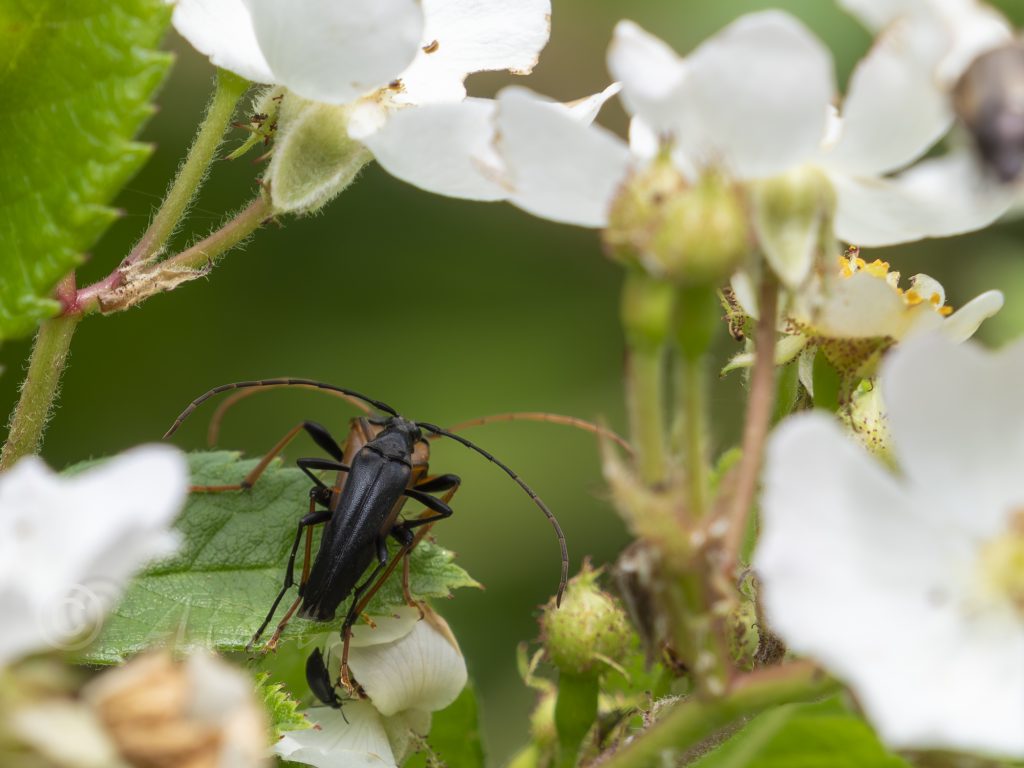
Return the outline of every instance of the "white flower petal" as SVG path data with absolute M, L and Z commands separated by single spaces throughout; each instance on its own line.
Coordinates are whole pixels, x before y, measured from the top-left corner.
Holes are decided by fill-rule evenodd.
M 184 502 L 188 489 L 188 470 L 182 453 L 170 447 L 153 445 L 134 449 L 73 477 L 56 475 L 36 457 L 28 457 L 0 476 L 0 604 L 19 613 L 6 613 L 9 622 L 20 631 L 0 634 L 0 665 L 32 650 L 62 644 L 99 622 L 120 594 L 127 579 L 149 561 L 173 552 L 178 539 L 168 527 Z
M 423 48 L 413 63 L 401 76 L 405 91 L 404 100 L 417 104 L 457 101 L 465 97 L 464 79 L 470 73 L 495 70 L 509 70 L 517 74 L 528 74 L 536 64 L 540 53 L 547 42 L 550 32 L 551 0 L 423 0 L 426 23 L 422 41 Z
M 419 609 L 413 606 L 400 606 L 389 615 L 372 617 L 374 625 L 360 623 L 353 626 L 350 643 L 350 648 L 367 647 L 395 642 L 409 634 L 415 627 L 422 617 Z M 335 633 L 334 637 L 338 646 L 342 643 L 341 638 Z M 340 659 L 340 650 L 337 655 Z
M 763 530 L 753 563 L 764 584 L 763 596 L 767 619 L 793 650 L 816 658 L 851 685 L 876 726 L 888 737 L 897 731 L 920 733 L 950 719 L 960 690 L 948 689 L 952 644 L 942 641 L 956 638 L 964 571 L 973 564 L 973 544 L 955 531 L 931 524 L 928 499 L 900 486 L 893 477 L 830 418 L 820 413 L 794 417 L 777 430 L 769 444 L 763 500 Z
M 279 0 L 245 0 L 251 14 L 257 40 L 274 76 L 274 81 L 311 100 L 335 104 L 345 103 L 391 82 L 412 62 L 419 51 L 424 22 L 422 9 L 416 0 L 296 0 L 286 3 Z
M 200 52 L 208 56 L 214 65 L 258 83 L 274 83 L 274 77 L 258 43 L 251 16 L 244 0 L 176 0 L 171 22 L 178 32 Z
M 490 201 L 503 199 L 508 194 L 498 181 L 501 163 L 493 147 L 495 101 L 470 99 L 460 103 L 436 104 L 400 110 L 391 116 L 379 130 L 360 139 L 372 152 L 383 168 L 396 177 L 428 191 L 453 197 Z
M 826 158 L 829 166 L 866 176 L 881 175 L 903 167 L 924 154 L 950 127 L 952 118 L 948 94 L 936 80 L 935 69 L 944 51 L 942 43 L 928 28 L 909 19 L 902 19 L 886 29 L 854 70 L 843 107 L 841 137 L 836 147 Z
M 945 320 L 941 327 L 942 334 L 955 343 L 962 343 L 974 335 L 984 320 L 990 318 L 1000 311 L 1004 304 L 1004 297 L 1001 291 L 991 290 L 980 295 L 957 310 Z
M 913 324 L 919 313 L 935 317 L 937 325 L 941 317 L 929 306 L 908 307 L 905 301 L 886 281 L 864 273 L 859 272 L 848 278 L 840 278 L 829 282 L 827 294 L 819 307 L 796 313 L 798 320 L 811 328 L 813 335 L 831 338 L 868 338 L 889 337 L 895 339 L 901 339 Z
M 564 105 L 570 114 L 579 121 L 586 124 L 590 124 L 594 122 L 604 105 L 614 96 L 621 92 L 621 84 L 613 83 L 600 92 L 568 103 Z
M 395 715 L 384 719 L 384 727 L 397 762 L 401 763 L 415 745 L 414 735 L 422 737 L 429 733 L 432 719 L 430 712 L 418 710 L 406 710 Z
M 442 709 L 455 700 L 465 685 L 467 678 L 465 662 L 460 652 L 445 635 L 435 628 L 428 618 L 417 623 L 410 633 L 393 643 L 350 649 L 349 664 L 355 678 L 368 694 L 374 706 L 381 714 L 388 716 L 410 709 L 433 711 Z
M 891 245 L 931 237 L 942 237 L 973 231 L 989 225 L 1007 211 L 1014 198 L 1014 191 L 992 183 L 981 175 L 973 158 L 964 150 L 937 159 L 921 162 L 908 171 L 893 178 L 862 178 L 835 173 L 830 176 L 837 194 L 836 235 L 843 241 L 863 246 Z
M 614 78 L 622 83 L 622 100 L 634 118 L 640 118 L 656 137 L 659 132 L 669 132 L 676 123 L 679 107 L 677 103 L 682 97 L 682 87 L 686 77 L 686 67 L 683 61 L 667 44 L 630 21 L 620 21 L 616 27 L 608 53 L 608 68 Z
M 359 701 L 345 705 L 344 711 L 324 707 L 308 710 L 304 713 L 318 728 L 287 732 L 274 746 L 274 753 L 286 760 L 327 768 L 349 767 L 354 768 L 395 768 L 396 762 L 380 715 L 369 702 Z
M 783 12 L 769 11 L 745 15 L 708 40 L 680 63 L 666 46 L 629 23 L 620 24 L 608 58 L 612 74 L 623 83 L 623 101 L 658 134 L 672 136 L 685 157 L 702 166 L 721 165 L 741 179 L 771 176 L 807 159 L 817 152 L 827 127 L 828 109 L 835 90 L 831 57 L 826 48 L 797 20 Z
M 660 149 L 660 141 L 655 131 L 640 118 L 633 118 L 630 123 L 629 130 L 629 143 L 631 151 L 636 157 L 646 160 L 653 160 L 657 155 Z
M 624 143 L 612 134 L 596 126 L 588 125 L 574 118 L 564 106 L 544 101 L 531 92 L 518 88 L 506 88 L 499 94 L 496 120 L 498 137 L 497 144 L 506 172 L 510 201 L 528 212 L 556 221 L 590 227 L 604 227 L 612 199 L 627 175 L 631 164 L 631 155 Z
M 891 432 L 898 463 L 907 476 L 940 500 L 933 513 L 946 519 L 947 524 L 976 536 L 991 535 L 1002 523 L 1003 515 L 1013 508 L 1024 507 L 1024 486 L 1020 481 L 1024 450 L 1024 410 L 1020 406 L 1020 382 L 1024 380 L 1024 344 L 1013 345 L 993 354 L 970 343 L 957 345 L 938 333 L 911 340 L 897 348 L 884 362 L 881 377 L 882 392 L 888 406 Z

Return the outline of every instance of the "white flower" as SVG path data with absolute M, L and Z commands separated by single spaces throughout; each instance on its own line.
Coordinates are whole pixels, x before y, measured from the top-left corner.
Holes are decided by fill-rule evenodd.
M 0 667 L 26 654 L 83 641 L 82 634 L 94 629 L 119 596 L 129 578 L 151 560 L 174 552 L 179 538 L 168 527 L 182 507 L 189 488 L 189 473 L 182 453 L 168 446 L 143 446 L 73 476 L 58 476 L 36 457 L 26 457 L 0 476 L 0 613 L 4 618 L 4 630 L 0 635 Z
M 832 419 L 816 412 L 791 418 L 776 431 L 769 444 L 762 503 L 763 530 L 753 563 L 763 582 L 764 605 L 770 625 L 794 651 L 817 659 L 849 684 L 882 738 L 895 748 L 968 750 L 1007 756 L 1024 757 L 1024 457 L 1024 410 L 1020 403 L 1020 385 L 1024 378 L 1024 343 L 992 354 L 972 344 L 955 345 L 937 334 L 906 342 L 884 364 L 880 387 L 887 404 L 897 475 L 854 443 Z
M 490 114 L 487 100 L 466 99 L 465 78 L 475 72 L 501 69 L 524 75 L 533 69 L 550 33 L 550 0 L 310 0 L 177 0 L 173 18 L 176 29 L 216 64 L 257 82 L 280 85 L 310 101 L 349 106 L 343 117 L 350 137 L 366 145 L 385 169 L 399 178 L 448 194 L 498 200 L 503 193 L 469 166 L 471 153 L 486 150 L 478 138 Z
M 787 334 L 775 347 L 776 364 L 786 364 L 803 352 L 809 343 L 840 342 L 842 354 L 852 363 L 857 362 L 851 345 L 843 343 L 850 340 L 873 340 L 878 344 L 863 346 L 857 350 L 862 362 L 890 344 L 928 331 L 939 331 L 955 342 L 962 342 L 973 336 L 983 322 L 997 313 L 1005 302 L 1001 291 L 991 290 L 979 295 L 957 310 L 946 304 L 945 290 L 937 280 L 925 274 L 913 275 L 907 288 L 900 287 L 900 273 L 890 270 L 889 263 L 877 259 L 869 263 L 855 251 L 839 258 L 839 269 L 820 282 L 794 295 L 780 325 Z M 734 294 L 743 312 L 753 318 L 757 318 L 756 292 L 745 272 L 734 276 L 732 283 Z M 745 352 L 733 357 L 722 373 L 751 366 L 754 360 L 753 352 Z M 802 376 L 809 391 L 810 383 L 806 376 Z
M 446 623 L 428 607 L 422 620 L 417 608 L 403 607 L 395 612 L 395 617 L 375 617 L 375 627 L 361 626 L 354 628 L 349 658 L 351 673 L 370 699 L 343 705 L 343 712 L 322 706 L 305 712 L 316 728 L 286 733 L 275 746 L 275 753 L 287 760 L 328 768 L 339 765 L 396 766 L 407 754 L 412 733 L 423 735 L 429 730 L 431 712 L 445 708 L 455 700 L 466 684 L 467 673 L 464 659 Z
M 632 172 L 647 165 L 667 139 L 677 168 L 691 178 L 707 169 L 721 170 L 750 185 L 785 175 L 806 179 L 822 174 L 835 196 L 835 231 L 841 239 L 863 245 L 879 245 L 965 232 L 989 224 L 1009 206 L 1009 196 L 984 185 L 966 152 L 944 155 L 890 177 L 920 158 L 949 129 L 952 119 L 945 89 L 936 84 L 933 72 L 950 45 L 941 25 L 899 19 L 888 25 L 853 74 L 840 116 L 831 106 L 835 88 L 831 56 L 818 39 L 794 18 L 777 10 L 745 15 L 705 42 L 686 58 L 679 58 L 667 45 L 627 20 L 618 25 L 609 54 L 609 69 L 622 86 L 622 98 L 633 119 L 629 147 L 613 134 L 552 111 L 526 90 L 509 88 L 499 94 L 496 131 L 512 202 L 530 212 L 552 220 L 592 227 L 606 226 L 611 202 Z M 792 285 L 801 282 L 810 266 L 812 249 L 795 259 L 774 252 L 772 238 L 761 238 L 775 270 Z

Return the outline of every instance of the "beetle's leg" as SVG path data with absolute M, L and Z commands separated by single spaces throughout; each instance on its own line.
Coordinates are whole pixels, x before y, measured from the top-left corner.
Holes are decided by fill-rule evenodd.
M 325 427 L 315 422 L 309 421 L 304 421 L 293 428 L 277 443 L 245 477 L 240 483 L 228 485 L 196 486 L 191 487 L 191 492 L 218 492 L 244 490 L 252 487 L 276 456 L 282 452 L 287 446 L 301 431 L 305 431 L 314 441 L 332 457 L 341 462 L 344 453 L 341 448 Z
M 379 560 L 379 564 L 369 579 L 356 589 L 351 607 L 342 628 L 343 648 L 341 672 L 341 683 L 348 689 L 352 688 L 347 662 L 352 625 L 365 609 L 374 595 L 399 563 L 403 563 L 403 593 L 409 606 L 418 606 L 409 589 L 408 555 L 428 531 L 431 524 L 453 514 L 448 504 L 460 486 L 461 480 L 457 475 L 447 474 L 441 476 L 426 478 L 413 489 L 408 489 L 405 494 L 426 506 L 427 510 L 420 519 L 398 523 L 389 534 L 403 545 L 398 556 L 385 567 L 387 553 L 384 545 L 384 560 Z M 431 496 L 425 491 L 445 492 L 441 499 Z M 412 534 L 412 528 L 420 528 L 416 534 Z M 376 579 L 373 589 L 366 589 Z
M 366 591 L 375 581 L 382 570 L 387 566 L 389 559 L 389 554 L 385 537 L 381 537 L 376 540 L 378 564 L 370 576 L 354 590 L 352 602 L 341 629 L 341 634 L 343 642 L 340 671 L 340 684 L 348 690 L 352 691 L 353 687 L 348 667 L 348 658 L 352 627 L 361 612 L 360 601 Z M 382 582 L 378 581 L 371 593 L 367 597 L 367 601 L 378 590 Z
M 395 527 L 402 527 L 408 530 L 431 524 L 451 516 L 454 512 L 449 505 L 442 500 L 417 489 L 405 489 L 404 494 L 410 498 L 421 503 L 436 515 L 431 516 L 425 516 L 412 520 L 407 520 Z
M 294 584 L 294 565 L 304 529 L 306 532 L 306 556 L 303 567 L 303 578 L 300 584 L 304 584 L 308 574 L 312 540 L 312 527 L 330 519 L 331 513 L 327 511 L 316 511 L 315 507 L 317 500 L 311 492 L 309 513 L 299 521 L 290 555 L 283 586 L 273 603 L 269 612 L 250 642 L 247 649 L 254 647 L 271 621 L 288 589 Z
M 406 603 L 411 606 L 419 606 L 411 593 L 409 582 L 409 554 L 427 534 L 433 522 L 442 517 L 435 515 L 426 521 L 427 525 L 411 526 L 420 528 L 411 538 L 404 534 L 409 531 L 410 527 L 401 522 L 392 529 L 391 534 L 403 547 L 399 554 L 389 565 L 380 578 L 381 583 L 387 579 L 401 561 L 403 567 L 402 586 Z M 445 491 L 440 500 L 447 505 L 460 487 L 461 479 L 453 473 L 439 476 L 425 478 L 416 486 L 416 490 L 425 490 L 433 492 Z M 373 593 L 366 595 L 357 609 L 360 613 L 365 609 Z M 431 514 L 429 509 L 422 514 L 425 516 Z
M 311 479 L 318 488 L 329 492 L 331 489 L 309 470 L 315 469 L 348 472 L 352 471 L 350 467 L 340 462 L 331 461 L 318 458 L 301 458 L 296 461 L 296 465 Z

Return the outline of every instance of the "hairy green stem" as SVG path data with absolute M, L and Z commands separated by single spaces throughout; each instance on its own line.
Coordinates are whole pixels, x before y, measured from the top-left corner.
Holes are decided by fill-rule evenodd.
M 197 134 L 167 194 L 149 227 L 127 257 L 121 267 L 150 259 L 162 249 L 178 224 L 201 186 L 203 181 L 221 143 L 239 100 L 249 87 L 248 81 L 230 72 L 218 70 L 215 90 Z
M 44 322 L 40 327 L 33 344 L 28 373 L 21 387 L 19 399 L 11 418 L 9 434 L 0 457 L 0 470 L 8 468 L 23 456 L 37 452 L 58 391 L 62 374 L 66 364 L 70 343 L 80 317 L 75 316 L 55 318 Z
M 75 310 L 82 315 L 128 309 L 159 293 L 165 292 L 184 282 L 201 276 L 217 258 L 244 241 L 272 215 L 272 206 L 267 196 L 262 193 L 222 227 L 188 249 L 168 259 L 141 268 L 131 274 L 128 282 L 116 282 L 102 281 L 79 291 Z
M 562 671 L 559 675 L 558 691 L 556 703 L 555 720 L 559 743 L 558 768 L 572 768 L 577 765 L 577 760 L 583 741 L 597 718 L 599 690 L 597 677 L 572 675 Z
M 782 667 L 768 668 L 739 679 L 728 694 L 716 700 L 706 700 L 699 697 L 689 698 L 677 704 L 655 724 L 601 763 L 602 768 L 643 768 L 661 764 L 661 755 L 669 750 L 682 751 L 691 748 L 716 734 L 769 708 L 783 704 L 816 700 L 838 688 L 838 684 L 807 663 L 793 663 Z
M 673 285 L 638 270 L 631 270 L 626 273 L 620 308 L 627 349 L 626 370 L 626 392 L 632 440 L 637 457 L 636 462 L 643 481 L 650 486 L 658 486 L 667 479 L 668 469 L 665 386 L 669 339 L 675 299 Z
M 664 372 L 665 349 L 632 348 L 627 363 L 627 392 L 631 430 L 631 438 L 636 451 L 638 466 L 643 481 L 650 485 L 657 485 L 666 479 L 668 462 L 664 424 L 665 418 Z
M 706 358 L 702 356 L 696 359 L 682 361 L 680 368 L 682 405 L 681 412 L 684 441 L 683 449 L 686 472 L 686 488 L 688 496 L 688 512 L 691 519 L 701 519 L 706 512 L 708 483 L 706 436 L 706 405 L 705 386 Z
M 770 429 L 776 391 L 775 373 L 776 318 L 778 303 L 778 282 L 767 271 L 762 280 L 759 302 L 759 318 L 755 333 L 755 359 L 750 382 L 742 445 L 742 455 L 729 510 L 728 525 L 723 544 L 722 564 L 730 578 L 739 566 L 740 550 L 756 494 L 765 441 Z
M 272 205 L 268 196 L 260 194 L 221 228 L 188 249 L 160 263 L 158 267 L 176 269 L 195 269 L 204 267 L 244 241 L 264 223 L 272 214 Z

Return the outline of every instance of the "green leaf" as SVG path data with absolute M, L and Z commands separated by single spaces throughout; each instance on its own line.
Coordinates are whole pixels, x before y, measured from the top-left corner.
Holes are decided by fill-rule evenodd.
M 118 215 L 108 204 L 145 161 L 151 149 L 130 139 L 153 110 L 148 103 L 169 67 L 171 56 L 155 50 L 169 21 L 170 8 L 161 0 L 7 0 L 0 5 L 0 169 L 0 243 L 0 338 L 27 335 L 39 321 L 55 314 L 59 305 L 48 297 L 57 282 L 76 265 Z
M 837 696 L 818 703 L 784 705 L 761 714 L 721 745 L 692 764 L 693 768 L 833 768 L 910 768 L 906 761 L 886 751 L 868 725 L 847 710 Z
M 281 588 L 298 520 L 308 512 L 310 480 L 299 470 L 272 465 L 250 491 L 193 494 L 176 524 L 184 543 L 177 556 L 154 565 L 133 581 L 115 612 L 109 617 L 97 642 L 86 651 L 82 660 L 87 663 L 115 663 L 157 642 L 195 642 L 224 651 L 243 651 Z M 446 597 L 457 587 L 480 586 L 454 562 L 452 553 L 424 540 L 411 555 L 411 591 L 420 597 Z M 241 461 L 235 452 L 190 453 L 193 484 L 216 485 L 238 483 L 257 461 Z M 312 637 L 340 627 L 349 601 L 344 602 L 331 623 L 294 618 L 289 625 L 284 638 Z M 367 613 L 382 613 L 405 603 L 398 573 L 387 581 L 367 607 Z M 277 612 L 279 619 L 296 593 L 293 589 Z
M 299 703 L 289 695 L 281 683 L 271 682 L 271 675 L 265 672 L 256 677 L 256 694 L 264 704 L 271 724 L 272 738 L 275 741 L 279 739 L 284 731 L 304 730 L 313 727 L 305 715 L 299 712 Z
M 471 682 L 463 690 L 457 699 L 445 709 L 433 714 L 430 732 L 426 740 L 428 749 L 413 755 L 404 764 L 404 768 L 424 768 L 428 766 L 441 764 L 450 768 L 483 768 L 485 761 L 479 722 L 479 709 L 474 688 Z

